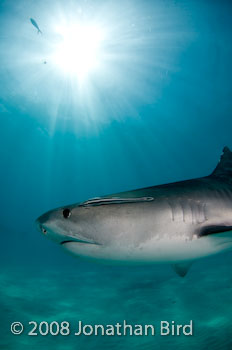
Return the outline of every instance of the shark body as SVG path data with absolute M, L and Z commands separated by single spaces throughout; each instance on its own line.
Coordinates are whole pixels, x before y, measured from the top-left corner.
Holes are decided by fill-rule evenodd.
M 180 276 L 184 276 L 187 272 L 189 267 L 194 260 L 228 250 L 232 250 L 232 152 L 225 146 L 219 163 L 211 175 L 205 177 L 130 191 L 108 196 L 95 198 L 83 202 L 49 211 L 37 219 L 37 226 L 46 236 L 62 246 L 66 250 L 75 255 L 96 259 L 128 263 L 171 263 Z

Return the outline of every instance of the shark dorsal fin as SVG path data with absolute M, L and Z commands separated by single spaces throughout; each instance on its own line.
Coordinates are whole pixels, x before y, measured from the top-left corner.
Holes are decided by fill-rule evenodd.
M 215 169 L 210 176 L 221 177 L 223 178 L 232 176 L 232 153 L 228 147 L 224 147 L 223 152 L 221 156 L 220 160 Z

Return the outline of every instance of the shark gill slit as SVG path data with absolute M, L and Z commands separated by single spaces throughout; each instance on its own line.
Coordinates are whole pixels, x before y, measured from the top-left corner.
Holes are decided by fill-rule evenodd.
M 229 192 L 225 189 L 221 189 L 222 194 L 223 198 L 227 201 L 230 201 L 231 199 Z
M 183 218 L 183 222 L 185 222 L 185 201 L 181 200 L 180 199 L 180 204 L 182 211 Z
M 203 206 L 203 212 L 205 221 L 207 221 L 208 220 L 206 212 L 206 203 L 204 203 Z
M 204 211 L 203 208 L 203 204 L 200 202 L 199 201 L 197 205 L 198 213 L 198 223 L 201 223 L 205 221 Z
M 190 205 L 191 215 L 192 221 L 191 219 L 192 223 L 193 225 L 194 223 L 194 218 L 193 209 L 193 205 L 191 201 L 190 200 Z
M 225 189 L 223 190 L 225 194 L 229 201 L 232 201 L 232 193 L 229 189 Z
M 171 216 L 173 222 L 174 220 L 174 214 L 173 207 L 171 201 L 168 201 L 168 204 L 171 210 Z

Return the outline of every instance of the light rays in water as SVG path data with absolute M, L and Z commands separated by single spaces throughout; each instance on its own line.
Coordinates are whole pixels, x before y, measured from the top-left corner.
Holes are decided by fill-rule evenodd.
M 183 10 L 174 5 L 167 7 L 162 2 L 146 3 L 139 1 L 128 1 L 124 2 L 84 1 L 77 4 L 71 1 L 67 4 L 61 3 L 48 2 L 45 9 L 44 5 L 37 5 L 35 17 L 44 35 L 37 35 L 30 22 L 26 20 L 26 15 L 30 18 L 33 12 L 31 7 L 27 9 L 25 15 L 20 9 L 17 21 L 9 16 L 3 24 L 3 32 L 0 47 L 0 54 L 3 59 L 3 65 L 0 69 L 1 75 L 7 74 L 12 78 L 8 80 L 7 92 L 11 92 L 11 98 L 20 98 L 22 104 L 30 108 L 37 107 L 42 111 L 40 118 L 48 118 L 50 127 L 54 130 L 57 120 L 62 119 L 78 128 L 82 125 L 93 128 L 116 119 L 121 120 L 129 116 L 138 117 L 137 107 L 155 102 L 168 82 L 173 71 L 178 70 L 178 58 L 191 36 L 189 26 Z

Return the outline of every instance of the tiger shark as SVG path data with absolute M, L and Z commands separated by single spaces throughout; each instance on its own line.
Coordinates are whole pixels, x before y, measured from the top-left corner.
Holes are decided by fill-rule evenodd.
M 36 222 L 40 231 L 67 251 L 77 256 L 108 261 L 145 264 L 150 263 L 171 263 L 176 271 L 180 276 L 185 276 L 190 266 L 194 260 L 205 257 L 232 249 L 232 153 L 229 148 L 225 147 L 218 164 L 213 172 L 209 176 L 162 185 L 155 186 L 91 199 L 49 211 L 38 218 Z

